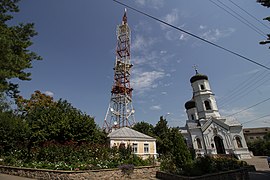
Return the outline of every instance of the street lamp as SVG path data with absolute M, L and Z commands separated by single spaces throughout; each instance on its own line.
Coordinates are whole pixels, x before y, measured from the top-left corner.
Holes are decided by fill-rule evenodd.
M 164 117 L 165 120 L 167 116 L 171 114 L 172 113 L 168 112 L 167 113 Z

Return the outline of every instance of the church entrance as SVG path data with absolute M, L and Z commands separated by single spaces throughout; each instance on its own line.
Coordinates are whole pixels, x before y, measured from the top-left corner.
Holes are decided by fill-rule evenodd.
M 217 152 L 217 154 L 225 154 L 225 150 L 224 146 L 223 141 L 219 136 L 215 136 L 214 139 L 215 144 Z

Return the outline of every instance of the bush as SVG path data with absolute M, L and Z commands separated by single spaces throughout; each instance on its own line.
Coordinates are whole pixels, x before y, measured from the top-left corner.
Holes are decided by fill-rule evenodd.
M 120 165 L 125 164 L 133 164 L 134 166 L 138 166 L 151 165 L 152 161 L 151 159 L 145 160 L 131 153 L 128 148 L 116 149 L 118 148 L 110 148 L 105 145 L 91 144 L 79 144 L 75 142 L 70 141 L 63 144 L 51 141 L 52 142 L 46 142 L 42 147 L 38 147 L 31 150 L 29 156 L 24 156 L 22 151 L 15 151 L 11 152 L 8 156 L 3 156 L 3 164 L 8 165 L 24 167 L 37 168 L 55 169 L 64 170 L 86 170 L 110 168 L 116 168 Z
M 225 171 L 239 169 L 247 165 L 247 163 L 242 161 L 239 161 L 233 158 L 229 158 L 221 157 L 215 158 L 208 156 L 203 156 L 205 157 L 200 157 L 196 159 L 190 163 L 185 164 L 184 168 L 180 168 L 176 166 L 172 162 L 170 158 L 163 159 L 163 164 L 162 162 L 161 170 L 165 171 L 166 172 L 176 174 L 190 176 L 197 176 L 211 173 Z

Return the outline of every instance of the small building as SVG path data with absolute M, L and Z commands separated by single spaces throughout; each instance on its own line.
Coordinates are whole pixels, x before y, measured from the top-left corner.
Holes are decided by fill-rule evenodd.
M 242 125 L 238 121 L 225 118 L 221 117 L 218 109 L 214 94 L 212 92 L 209 81 L 207 75 L 199 74 L 196 68 L 196 73 L 190 80 L 191 85 L 193 90 L 193 95 L 191 99 L 185 103 L 185 106 L 188 119 L 185 127 L 181 128 L 181 131 L 185 139 L 188 146 L 194 149 L 196 156 L 213 155 L 231 155 L 235 156 L 239 159 L 246 159 L 251 158 L 243 133 Z
M 132 148 L 133 153 L 137 155 L 143 159 L 148 159 L 146 158 L 152 157 L 156 158 L 157 157 L 156 146 L 156 139 L 140 132 L 134 130 L 127 127 L 122 127 L 122 128 L 115 130 L 114 130 L 108 135 L 110 144 L 110 147 L 115 147 L 123 146 L 123 144 L 126 148 L 129 144 Z
M 263 139 L 266 134 L 269 133 L 270 133 L 270 127 L 259 127 L 257 128 L 244 128 L 243 131 L 246 142 L 252 142 L 256 140 Z

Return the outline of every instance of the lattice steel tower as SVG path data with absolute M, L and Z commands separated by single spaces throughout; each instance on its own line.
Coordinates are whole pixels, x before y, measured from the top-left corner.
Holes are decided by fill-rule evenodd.
M 134 113 L 135 112 L 132 105 L 132 90 L 130 83 L 130 77 L 132 65 L 130 61 L 130 46 L 131 34 L 130 29 L 127 22 L 127 18 L 126 9 L 122 19 L 122 23 L 117 26 L 117 30 L 116 34 L 117 36 L 116 59 L 115 64 L 113 69 L 114 71 L 114 81 L 112 86 L 110 103 L 108 109 L 106 113 L 104 122 L 103 127 L 107 132 L 112 132 L 110 131 L 114 128 L 129 127 L 133 126 L 135 122 Z

